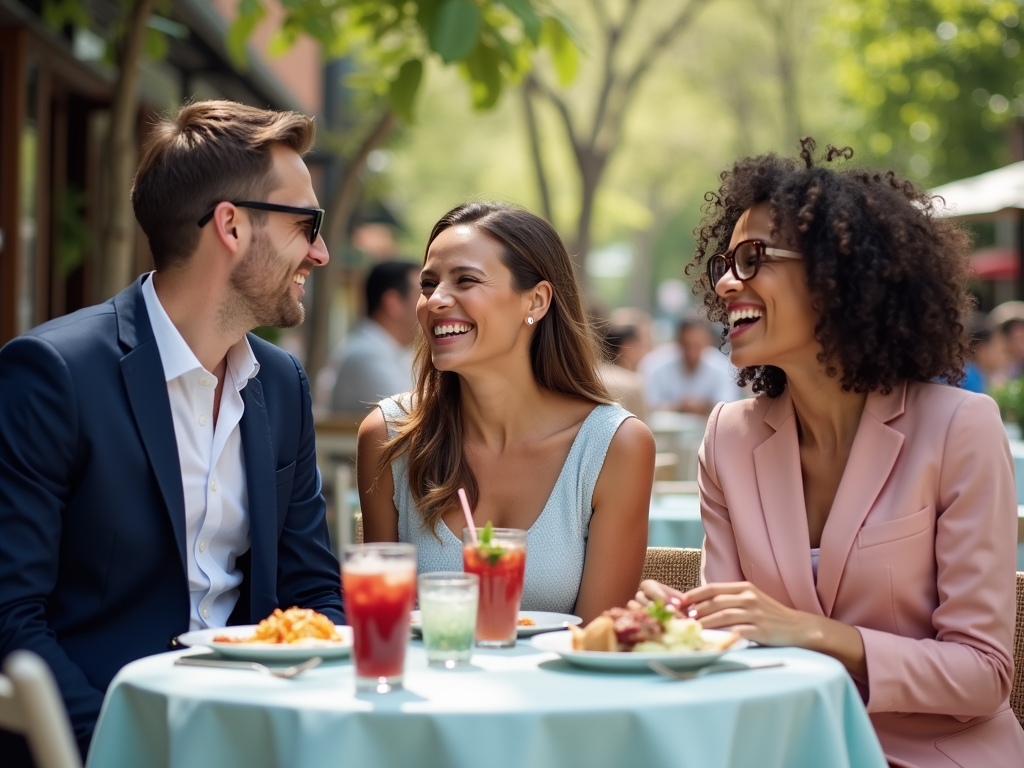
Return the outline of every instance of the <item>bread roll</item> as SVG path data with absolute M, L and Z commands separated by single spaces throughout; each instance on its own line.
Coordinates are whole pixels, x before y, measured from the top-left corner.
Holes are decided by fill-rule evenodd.
M 589 623 L 583 631 L 575 627 L 569 627 L 572 633 L 573 645 L 573 650 L 584 651 L 614 652 L 618 650 L 617 638 L 614 629 L 614 620 L 608 616 L 600 616 Z

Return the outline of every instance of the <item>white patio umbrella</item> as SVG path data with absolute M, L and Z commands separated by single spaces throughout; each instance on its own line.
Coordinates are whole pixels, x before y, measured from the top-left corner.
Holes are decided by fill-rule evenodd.
M 945 207 L 940 200 L 936 202 L 941 215 L 978 220 L 993 220 L 1003 218 L 1018 219 L 1024 206 L 1024 160 L 980 175 L 948 183 L 931 190 L 932 194 L 942 197 L 945 202 Z

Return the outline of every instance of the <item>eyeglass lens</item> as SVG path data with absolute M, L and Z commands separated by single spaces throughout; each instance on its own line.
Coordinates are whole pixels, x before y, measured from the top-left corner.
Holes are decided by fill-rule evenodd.
M 715 287 L 734 264 L 734 274 L 741 280 L 748 280 L 755 276 L 760 265 L 764 245 L 757 241 L 748 241 L 739 244 L 733 251 L 726 254 L 718 254 L 709 261 L 708 272 L 711 285 Z

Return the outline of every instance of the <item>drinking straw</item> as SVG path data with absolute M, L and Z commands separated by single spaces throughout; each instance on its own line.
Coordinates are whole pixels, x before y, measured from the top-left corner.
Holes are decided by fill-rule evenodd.
M 474 546 L 478 546 L 478 540 L 476 530 L 465 489 L 461 487 L 457 491 L 466 520 L 468 528 L 471 534 L 472 542 Z

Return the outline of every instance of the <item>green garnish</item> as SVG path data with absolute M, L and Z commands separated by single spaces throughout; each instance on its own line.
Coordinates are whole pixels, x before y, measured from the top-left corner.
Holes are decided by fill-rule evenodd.
M 493 566 L 497 564 L 501 557 L 505 553 L 505 549 L 499 545 L 492 543 L 494 534 L 494 528 L 492 522 L 488 521 L 479 536 L 478 541 L 478 552 L 483 556 L 487 558 L 489 565 Z
M 645 607 L 645 611 L 653 618 L 663 624 L 664 624 L 673 617 L 672 612 L 667 608 L 662 600 L 656 600 Z

